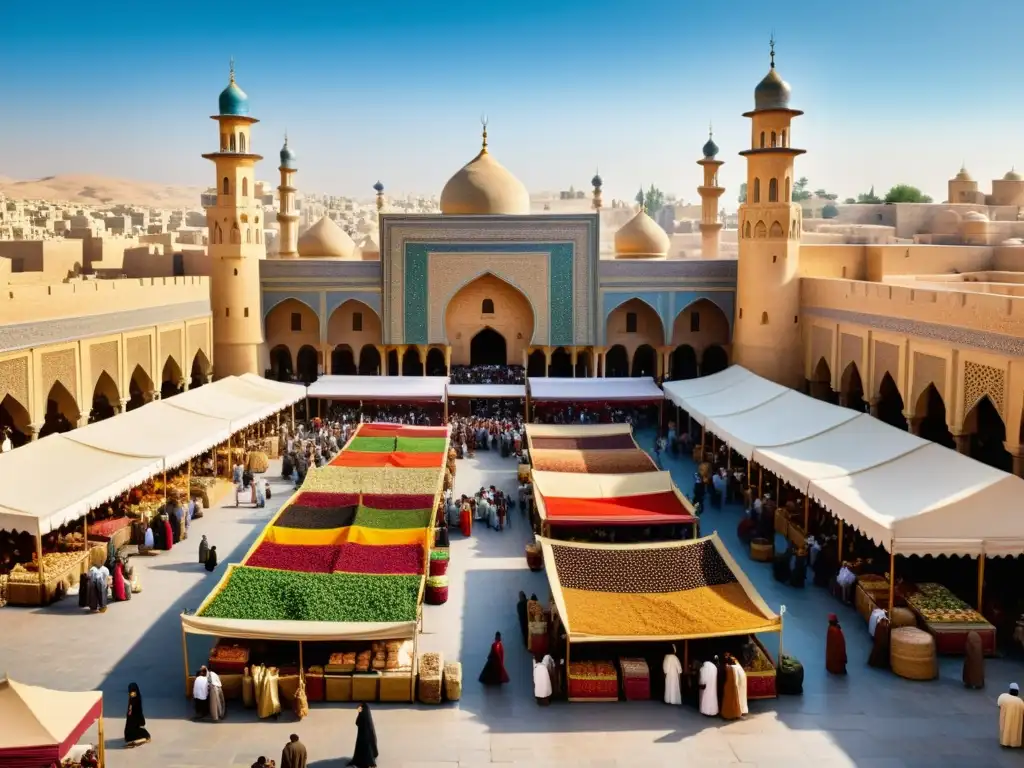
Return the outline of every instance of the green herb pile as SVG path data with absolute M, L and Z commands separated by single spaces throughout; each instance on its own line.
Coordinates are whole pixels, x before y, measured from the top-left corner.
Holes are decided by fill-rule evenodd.
M 431 509 L 407 510 L 381 510 L 359 505 L 352 525 L 370 528 L 398 530 L 428 527 L 430 523 Z
M 391 622 L 414 621 L 417 613 L 417 602 L 421 576 L 404 576 L 304 573 L 237 566 L 232 572 L 229 582 L 200 615 L 213 618 L 273 621 L 278 620 L 343 622 Z
M 440 453 L 445 450 L 446 438 L 427 438 L 405 437 L 398 437 L 396 444 L 397 451 L 415 453 Z
M 389 453 L 395 451 L 396 437 L 357 437 L 353 438 L 346 447 L 346 450 L 358 452 L 370 452 Z

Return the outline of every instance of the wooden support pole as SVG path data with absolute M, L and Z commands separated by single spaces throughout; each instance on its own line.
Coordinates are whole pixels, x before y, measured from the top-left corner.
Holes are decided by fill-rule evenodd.
M 763 498 L 763 472 L 759 472 L 758 489 L 758 494 L 757 498 Z
M 300 679 L 304 680 L 305 670 L 304 664 L 303 649 L 303 641 L 299 639 L 298 643 L 299 651 L 299 671 Z
M 105 753 L 105 744 L 104 721 L 102 706 L 102 701 L 100 715 L 98 719 L 97 753 L 99 768 L 106 768 Z
M 449 414 L 449 404 L 447 396 L 446 396 L 444 401 L 444 405 L 443 418 L 442 426 L 448 424 Z
M 165 468 L 162 473 L 163 493 L 164 502 L 166 503 L 167 499 L 167 473 Z
M 182 636 L 183 659 L 184 671 L 184 685 L 186 698 L 190 698 L 193 692 L 189 689 L 188 680 L 189 682 L 190 671 L 187 647 L 187 636 L 184 625 L 182 624 L 181 632 Z
M 689 668 L 689 641 L 684 639 L 684 652 L 683 669 L 685 674 L 688 674 Z
M 838 551 L 837 556 L 841 567 L 842 564 L 843 556 L 843 544 L 844 530 L 845 526 L 843 521 L 840 518 L 839 522 L 838 541 Z
M 810 505 L 809 494 L 805 493 L 804 510 L 804 536 L 808 535 L 809 523 L 809 515 Z
M 35 542 L 36 546 L 36 555 L 38 570 L 38 581 L 41 594 L 42 592 L 45 581 L 43 559 L 42 537 L 41 533 L 37 533 Z
M 777 476 L 776 481 L 776 494 L 775 499 L 777 504 L 780 506 L 782 505 L 781 494 L 781 478 Z
M 984 553 L 980 553 L 978 559 L 977 609 L 978 613 L 982 613 L 982 609 L 984 585 L 984 580 L 986 557 Z
M 233 477 L 233 464 L 232 445 L 231 436 L 229 433 L 226 451 L 227 455 L 226 464 L 226 477 L 230 479 Z
M 89 551 L 88 536 L 88 519 L 87 514 L 83 516 L 83 550 L 87 552 Z
M 890 547 L 890 560 L 889 579 L 890 583 L 889 588 L 889 605 L 888 609 L 891 617 L 894 608 L 895 590 L 896 577 L 895 570 L 896 558 L 895 542 L 891 540 Z

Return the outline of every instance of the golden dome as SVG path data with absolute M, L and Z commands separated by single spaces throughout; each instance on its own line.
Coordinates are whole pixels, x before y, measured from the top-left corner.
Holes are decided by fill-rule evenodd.
M 359 259 L 354 240 L 332 220 L 328 216 L 324 216 L 300 236 L 298 240 L 298 252 L 301 257 L 318 258 Z
M 527 189 L 520 181 L 488 152 L 486 125 L 483 134 L 483 146 L 479 154 L 449 179 L 441 193 L 440 206 L 442 214 L 453 215 L 465 214 L 474 215 L 525 215 L 530 213 L 530 199 Z
M 663 228 L 659 225 L 641 208 L 632 218 L 617 231 L 614 238 L 616 258 L 623 259 L 657 258 L 667 256 L 670 248 L 670 238 Z
M 973 181 L 973 179 L 969 173 L 963 165 L 955 177 L 955 180 L 962 181 Z

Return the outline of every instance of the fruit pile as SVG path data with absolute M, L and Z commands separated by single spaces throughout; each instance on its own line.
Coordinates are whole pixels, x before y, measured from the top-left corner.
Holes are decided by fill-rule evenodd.
M 907 603 L 928 623 L 985 623 L 984 617 L 942 585 L 934 583 L 917 584 L 917 591 L 906 596 Z

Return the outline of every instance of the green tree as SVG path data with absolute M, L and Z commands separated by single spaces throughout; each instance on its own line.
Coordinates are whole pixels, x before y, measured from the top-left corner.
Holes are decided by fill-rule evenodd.
M 809 182 L 806 177 L 801 177 L 794 185 L 792 192 L 791 198 L 793 202 L 800 202 L 810 199 L 812 195 L 808 188 Z
M 837 207 L 831 202 L 822 207 L 821 215 L 823 219 L 829 219 L 836 218 L 839 214 Z
M 872 185 L 868 193 L 862 193 L 858 195 L 856 203 L 860 204 L 880 204 L 884 201 L 875 194 L 874 186 Z
M 897 184 L 891 188 L 884 198 L 884 203 L 929 203 L 933 202 L 932 198 L 924 194 L 916 187 L 904 184 Z
M 646 204 L 646 209 L 649 215 L 653 216 L 664 206 L 666 198 L 664 192 L 652 184 L 644 195 L 644 200 Z
M 838 200 L 838 196 L 839 195 L 827 192 L 824 188 L 820 188 L 822 189 L 815 190 L 814 195 L 820 199 L 826 199 L 832 201 Z
M 856 204 L 857 200 L 853 197 L 849 197 L 844 200 L 844 204 Z
M 747 202 L 747 182 L 742 182 L 739 189 L 738 202 L 742 204 Z

